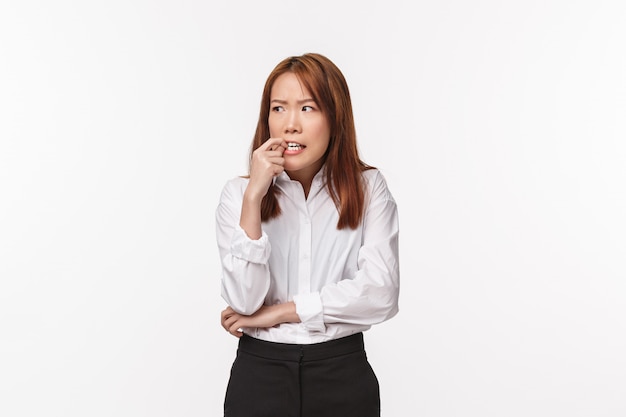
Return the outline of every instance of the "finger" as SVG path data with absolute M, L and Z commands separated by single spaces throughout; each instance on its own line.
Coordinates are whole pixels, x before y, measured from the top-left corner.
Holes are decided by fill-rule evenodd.
M 234 312 L 234 311 L 229 305 L 228 307 L 224 309 L 221 313 L 221 318 L 223 319 L 228 316 L 233 314 Z
M 284 139 L 280 138 L 270 138 L 262 144 L 258 149 L 266 151 L 267 150 L 275 150 L 279 146 L 284 143 L 286 145 Z
M 238 314 L 231 317 L 227 320 L 225 324 L 228 328 L 228 332 L 234 335 L 241 334 L 241 328 L 246 326 L 247 316 L 242 316 Z
M 271 156 L 266 160 L 272 164 L 282 166 L 284 165 L 285 160 L 286 159 L 281 156 Z
M 282 155 L 287 148 L 288 146 L 286 141 L 281 138 L 281 142 L 277 145 L 273 146 L 273 150 L 278 152 Z
M 224 320 L 222 324 L 226 331 L 230 333 L 232 333 L 233 330 L 237 330 L 240 326 L 238 324 L 239 317 L 229 317 L 228 319 Z
M 227 326 L 225 327 L 230 327 L 230 325 L 243 317 L 239 314 L 233 311 L 232 314 L 225 316 L 222 320 L 223 325 Z
M 280 166 L 276 166 L 274 169 L 274 173 L 273 174 L 274 176 L 278 176 L 284 171 L 284 167 Z
M 225 320 L 234 315 L 235 314 L 234 310 L 230 309 L 225 309 L 221 314 L 220 321 L 222 324 L 223 327 Z
M 237 321 L 239 316 L 236 314 L 232 314 L 234 315 L 229 315 L 225 317 L 222 317 L 221 322 L 222 327 L 226 330 L 228 331 L 233 322 Z
M 229 328 L 228 332 L 234 336 L 239 337 L 240 337 L 244 334 L 243 333 L 241 330 L 240 326 L 239 326 L 235 323 Z
M 273 149 L 274 150 L 269 150 L 265 151 L 265 155 L 268 157 L 283 157 L 286 147 L 284 147 L 280 145 L 276 145 Z
M 234 315 L 227 318 L 222 321 L 222 325 L 227 331 L 236 323 L 237 323 L 240 318 L 238 315 Z

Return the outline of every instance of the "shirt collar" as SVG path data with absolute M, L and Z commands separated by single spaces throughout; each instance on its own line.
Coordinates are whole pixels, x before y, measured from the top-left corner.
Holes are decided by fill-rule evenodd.
M 313 184 L 319 183 L 320 184 L 324 183 L 324 179 L 326 174 L 326 165 L 323 165 L 321 169 L 316 173 L 313 179 Z M 279 183 L 283 184 L 292 182 L 291 178 L 288 175 L 286 171 L 284 171 L 273 179 L 274 184 Z

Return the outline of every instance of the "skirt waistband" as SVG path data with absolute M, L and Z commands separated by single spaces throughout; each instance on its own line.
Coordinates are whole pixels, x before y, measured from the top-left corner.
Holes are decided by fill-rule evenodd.
M 361 351 L 364 351 L 364 344 L 363 333 L 360 332 L 353 335 L 325 342 L 310 344 L 294 344 L 270 342 L 254 338 L 245 334 L 239 339 L 238 350 L 257 356 L 269 359 L 299 362 L 321 360 Z

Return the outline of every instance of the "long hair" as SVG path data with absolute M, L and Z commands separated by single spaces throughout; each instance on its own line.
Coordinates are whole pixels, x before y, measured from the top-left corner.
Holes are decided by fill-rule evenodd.
M 307 89 L 329 122 L 330 128 L 330 139 L 327 151 L 323 157 L 325 165 L 325 184 L 339 212 L 337 229 L 350 228 L 355 229 L 362 220 L 364 208 L 364 191 L 362 171 L 373 168 L 362 161 L 358 152 L 352 106 L 347 82 L 338 67 L 325 56 L 314 53 L 308 53 L 303 55 L 286 58 L 275 67 L 268 77 L 263 91 L 258 122 L 250 151 L 250 163 L 252 159 L 252 153 L 270 137 L 269 127 L 270 97 L 273 84 L 279 76 L 288 72 L 295 74 L 299 80 Z M 261 204 L 261 217 L 264 222 L 278 216 L 282 213 L 277 198 L 279 190 L 273 185 L 271 185 Z

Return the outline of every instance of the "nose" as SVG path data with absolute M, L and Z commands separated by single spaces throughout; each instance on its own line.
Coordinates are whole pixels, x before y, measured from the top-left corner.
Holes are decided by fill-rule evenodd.
M 300 111 L 291 111 L 288 115 L 285 126 L 285 133 L 299 133 L 301 130 L 300 115 Z

